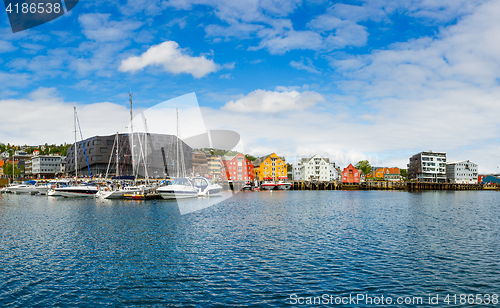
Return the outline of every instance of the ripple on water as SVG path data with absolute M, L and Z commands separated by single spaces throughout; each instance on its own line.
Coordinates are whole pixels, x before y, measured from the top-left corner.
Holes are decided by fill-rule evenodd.
M 433 293 L 449 294 L 498 292 L 500 285 L 500 242 L 498 192 L 428 192 L 415 194 L 385 191 L 304 191 L 294 192 L 240 194 L 217 205 L 182 216 L 171 201 L 139 202 L 51 199 L 34 196 L 0 196 L 0 305 L 13 307 L 36 306 L 173 306 L 177 307 L 288 306 L 290 293 L 302 296 L 320 296 L 326 294 L 341 296 L 351 293 L 363 293 L 388 296 L 415 296 Z

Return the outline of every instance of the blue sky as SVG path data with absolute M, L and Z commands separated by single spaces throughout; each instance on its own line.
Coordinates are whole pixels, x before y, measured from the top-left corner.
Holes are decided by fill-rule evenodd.
M 320 153 L 337 161 L 341 165 L 367 158 L 375 165 L 405 167 L 410 155 L 425 150 L 446 151 L 449 161 L 470 160 L 479 164 L 480 172 L 496 172 L 499 164 L 500 61 L 500 1 L 320 1 L 271 0 L 267 1 L 192 0 L 158 1 L 131 0 L 127 1 L 82 1 L 69 13 L 47 24 L 13 34 L 5 11 L 0 18 L 0 104 L 1 110 L 0 141 L 25 144 L 72 142 L 72 105 L 79 105 L 81 123 L 87 136 L 124 130 L 129 89 L 133 91 L 135 107 L 144 108 L 195 91 L 207 127 L 231 129 L 241 134 L 245 151 L 257 156 L 275 152 L 291 160 Z

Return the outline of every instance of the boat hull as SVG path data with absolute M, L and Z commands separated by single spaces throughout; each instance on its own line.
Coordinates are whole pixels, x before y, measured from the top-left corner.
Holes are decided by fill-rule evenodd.
M 37 186 L 36 189 L 37 190 L 39 194 L 43 195 L 47 195 L 50 188 L 49 186 Z
M 161 197 L 164 199 L 171 199 L 169 200 L 176 199 L 180 199 L 193 198 L 198 197 L 198 193 L 195 191 L 175 191 L 171 190 L 173 191 L 161 191 L 159 192 Z
M 281 184 L 277 184 L 276 186 L 276 190 L 290 190 L 291 186 L 291 184 L 289 183 L 285 183 Z
M 137 189 L 133 190 L 125 190 L 105 191 L 101 191 L 100 193 L 100 197 L 106 199 L 124 199 L 125 197 L 125 195 L 130 195 L 137 194 L 141 193 L 141 189 Z
M 262 184 L 261 186 L 261 190 L 274 190 L 276 186 L 275 184 Z
M 222 187 L 210 187 L 206 189 L 203 192 L 199 192 L 198 195 L 201 196 L 216 196 L 220 195 L 221 191 L 222 191 Z
M 56 188 L 55 191 L 58 195 L 63 197 L 70 198 L 91 198 L 95 197 L 97 192 L 97 188 L 79 188 L 77 189 L 73 187 L 68 187 L 70 188 Z

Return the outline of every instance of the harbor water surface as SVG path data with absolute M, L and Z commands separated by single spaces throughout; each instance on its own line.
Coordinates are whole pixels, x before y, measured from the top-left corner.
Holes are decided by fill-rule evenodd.
M 241 193 L 207 208 L 181 216 L 177 203 L 163 200 L 147 201 L 105 201 L 94 199 L 63 199 L 24 195 L 0 195 L 0 307 L 101 307 L 163 307 L 225 307 L 229 306 L 274 307 L 299 306 L 292 299 L 327 295 L 340 297 L 358 294 L 399 297 L 422 296 L 425 304 L 429 295 L 444 297 L 448 294 L 500 294 L 500 205 L 498 192 L 478 191 L 456 191 L 411 193 L 392 191 L 289 191 L 285 192 Z M 463 306 L 443 303 L 437 306 Z

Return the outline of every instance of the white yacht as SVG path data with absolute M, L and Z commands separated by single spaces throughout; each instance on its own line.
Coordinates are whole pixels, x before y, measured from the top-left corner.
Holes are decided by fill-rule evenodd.
M 201 196 L 213 196 L 220 195 L 221 189 L 222 191 L 222 186 L 219 185 L 214 183 L 212 179 L 204 177 L 195 177 L 192 179 L 193 185 L 198 191 L 198 195 Z
M 90 182 L 88 183 L 83 184 L 76 186 L 62 187 L 56 188 L 54 189 L 54 193 L 55 195 L 59 195 L 63 197 L 73 198 L 80 197 L 95 197 L 98 191 L 98 188 L 95 183 Z
M 163 199 L 174 199 L 193 198 L 198 196 L 198 191 L 193 185 L 191 181 L 187 178 L 175 178 L 167 182 L 167 186 L 164 186 L 157 188 L 157 192 L 160 194 Z
M 128 186 L 118 189 L 114 190 L 107 188 L 101 189 L 99 192 L 99 197 L 105 199 L 124 199 L 124 195 L 127 194 L 141 193 L 145 192 L 149 190 L 149 188 L 144 185 L 139 185 L 141 186 Z
M 6 191 L 9 192 L 17 194 L 20 193 L 24 193 L 35 194 L 39 192 L 36 189 L 36 181 L 25 181 L 24 183 L 20 184 L 13 184 L 8 187 L 7 187 Z

